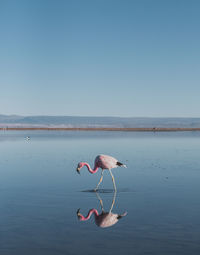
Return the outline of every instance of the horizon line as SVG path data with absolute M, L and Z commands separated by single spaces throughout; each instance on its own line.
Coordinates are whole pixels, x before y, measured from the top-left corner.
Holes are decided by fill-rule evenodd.
M 70 117 L 89 118 L 108 118 L 173 118 L 171 119 L 180 118 L 188 118 L 186 119 L 191 118 L 189 119 L 196 118 L 200 118 L 200 115 L 199 117 L 195 116 L 196 117 L 192 116 L 193 117 L 189 116 L 172 116 L 153 116 L 119 116 L 111 115 L 107 116 L 103 115 L 70 115 L 36 115 L 30 115 L 12 114 L 4 114 L 0 113 L 0 116 L 10 116 L 27 117 Z

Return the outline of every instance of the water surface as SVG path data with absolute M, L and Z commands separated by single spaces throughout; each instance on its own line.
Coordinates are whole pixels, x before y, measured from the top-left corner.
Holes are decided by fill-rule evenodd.
M 200 132 L 131 133 L 121 132 L 89 132 L 69 131 L 65 132 L 53 131 L 0 131 L 0 175 L 0 255 L 19 255 L 28 254 L 32 255 L 89 254 L 153 254 L 200 254 L 200 204 L 199 200 L 200 188 Z M 118 190 L 112 212 L 116 214 L 128 213 L 111 227 L 101 228 L 95 224 L 94 215 L 87 221 L 79 221 L 77 215 L 77 209 L 86 217 L 89 210 L 94 208 L 101 214 L 101 202 L 94 192 L 86 192 L 95 188 L 100 176 L 100 171 L 93 175 L 88 172 L 86 168 L 81 170 L 81 175 L 76 174 L 76 166 L 79 161 L 88 161 L 92 166 L 96 155 L 101 153 L 111 155 L 126 164 L 128 168 L 118 168 L 113 170 Z M 109 173 L 105 172 L 99 195 L 105 211 L 109 212 L 113 199 L 112 181 Z M 30 136 L 30 140 L 26 140 L 26 136 Z

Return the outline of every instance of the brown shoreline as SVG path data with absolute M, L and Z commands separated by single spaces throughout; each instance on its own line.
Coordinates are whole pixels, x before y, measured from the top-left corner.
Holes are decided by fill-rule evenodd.
M 26 127 L 22 128 L 23 127 L 8 127 L 6 128 L 0 127 L 0 130 L 9 131 L 15 130 L 16 131 L 22 131 L 29 130 L 34 131 L 38 130 L 55 131 L 116 131 L 135 132 L 162 132 L 187 131 L 200 131 L 200 128 L 62 128 L 56 127 L 58 128 L 48 127 L 50 128 L 44 127 L 29 127 L 31 128 Z

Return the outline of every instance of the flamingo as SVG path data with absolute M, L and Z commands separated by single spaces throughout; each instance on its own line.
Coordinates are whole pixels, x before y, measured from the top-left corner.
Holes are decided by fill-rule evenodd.
M 116 194 L 116 192 L 115 191 L 111 207 L 109 211 L 110 212 L 105 212 L 103 206 L 103 202 L 97 192 L 96 194 L 98 199 L 99 199 L 101 207 L 102 212 L 99 214 L 97 210 L 97 209 L 94 208 L 89 210 L 89 211 L 86 217 L 85 217 L 80 213 L 80 209 L 78 209 L 77 214 L 78 219 L 81 221 L 86 221 L 90 218 L 92 214 L 94 214 L 96 226 L 103 228 L 110 227 L 118 222 L 118 220 L 127 215 L 127 211 L 122 214 L 120 214 L 112 213 L 113 206 L 115 202 Z
M 110 174 L 111 175 L 114 188 L 115 192 L 116 190 L 116 186 L 114 177 L 111 171 L 112 168 L 115 168 L 119 166 L 121 167 L 125 167 L 126 169 L 126 165 L 123 165 L 125 164 L 119 162 L 118 160 L 111 156 L 107 155 L 98 155 L 95 159 L 94 165 L 94 169 L 92 169 L 88 163 L 84 162 L 82 162 L 78 163 L 77 170 L 77 171 L 80 175 L 80 169 L 85 166 L 87 167 L 89 172 L 92 174 L 96 173 L 100 167 L 102 169 L 100 181 L 99 182 L 94 190 L 95 191 L 97 191 L 98 188 L 103 179 L 103 172 L 105 169 L 109 170 Z

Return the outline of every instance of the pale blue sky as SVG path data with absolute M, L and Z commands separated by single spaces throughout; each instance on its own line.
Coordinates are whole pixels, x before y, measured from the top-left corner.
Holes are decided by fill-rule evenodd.
M 200 117 L 200 1 L 194 0 L 76 0 L 0 0 L 0 114 L 43 115 L 115 116 L 190 117 Z

